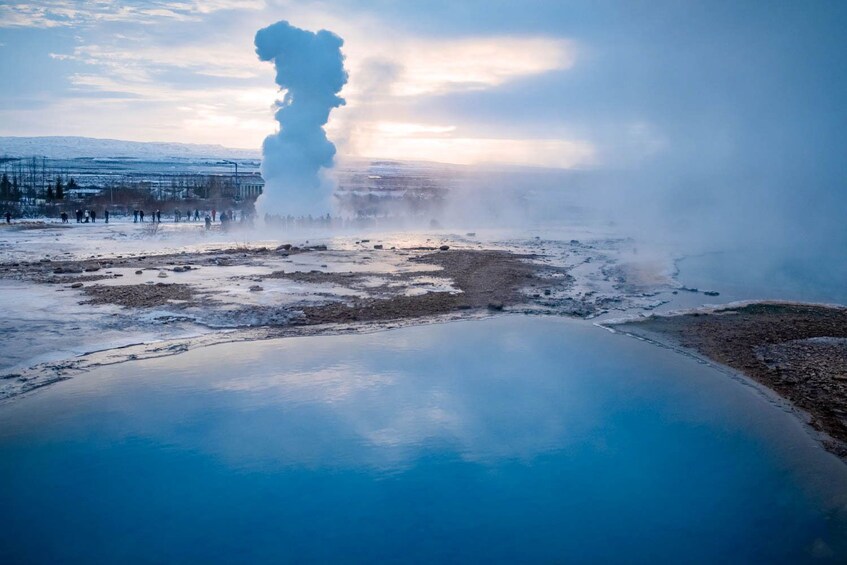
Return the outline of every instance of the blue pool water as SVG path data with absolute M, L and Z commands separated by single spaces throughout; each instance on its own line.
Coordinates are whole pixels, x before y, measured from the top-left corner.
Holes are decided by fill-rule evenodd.
M 105 367 L 0 406 L 0 562 L 153 562 L 456 561 L 797 562 L 847 559 L 847 466 L 819 448 L 799 422 L 752 387 L 676 353 L 572 320 L 507 316 L 489 320 L 424 326 L 363 335 L 291 339 L 215 346 L 172 357 Z

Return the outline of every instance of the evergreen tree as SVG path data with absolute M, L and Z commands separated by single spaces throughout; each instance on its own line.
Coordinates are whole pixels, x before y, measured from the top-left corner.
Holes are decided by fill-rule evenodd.
M 76 182 L 73 178 L 70 178 L 67 183 L 66 190 L 66 192 L 71 193 L 69 192 L 78 188 L 78 186 Z
M 2 178 L 0 181 L 0 196 L 3 200 L 7 200 L 11 199 L 12 185 L 6 173 L 3 173 Z
M 51 202 L 54 198 L 54 191 L 52 187 L 48 186 L 46 196 L 46 200 Z
M 64 189 L 61 177 L 57 176 L 55 188 L 55 198 L 58 200 L 62 200 L 64 197 Z

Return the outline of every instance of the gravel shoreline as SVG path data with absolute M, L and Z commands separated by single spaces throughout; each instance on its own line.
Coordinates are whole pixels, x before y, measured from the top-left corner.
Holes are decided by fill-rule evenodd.
M 764 302 L 719 309 L 708 313 L 698 312 L 668 316 L 655 316 L 642 320 L 608 325 L 614 329 L 645 338 L 667 338 L 674 344 L 702 355 L 715 362 L 740 372 L 776 393 L 810 416 L 809 424 L 822 435 L 822 442 L 829 451 L 847 461 L 847 307 L 789 303 Z

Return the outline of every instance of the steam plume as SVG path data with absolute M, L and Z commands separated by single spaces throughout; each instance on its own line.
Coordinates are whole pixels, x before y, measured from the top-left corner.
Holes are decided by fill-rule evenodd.
M 257 31 L 255 38 L 256 53 L 262 61 L 273 61 L 276 71 L 275 81 L 285 93 L 283 100 L 277 102 L 275 118 L 279 123 L 279 132 L 267 137 L 263 144 L 263 160 L 261 170 L 265 183 L 265 190 L 258 203 L 260 212 L 298 215 L 327 213 L 332 186 L 321 178 L 321 167 L 331 167 L 336 150 L 334 144 L 327 139 L 324 128 L 331 110 L 346 103 L 338 94 L 347 80 L 341 48 L 344 40 L 330 31 L 322 30 L 315 33 L 295 27 L 283 20 Z

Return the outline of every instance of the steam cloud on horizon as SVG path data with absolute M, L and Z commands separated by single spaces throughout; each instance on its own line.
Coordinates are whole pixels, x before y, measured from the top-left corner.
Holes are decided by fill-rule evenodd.
M 283 99 L 277 103 L 275 118 L 279 123 L 279 131 L 267 137 L 263 144 L 263 157 L 261 172 L 265 182 L 265 190 L 256 205 L 261 213 L 303 215 L 319 215 L 327 213 L 330 207 L 331 184 L 321 177 L 321 169 L 332 166 L 336 150 L 334 144 L 328 140 L 324 128 L 331 110 L 346 103 L 338 94 L 348 79 L 341 50 L 343 39 L 328 30 L 321 30 L 316 33 L 298 28 L 283 20 L 257 31 L 255 38 L 256 53 L 262 61 L 273 61 L 276 71 L 276 82 L 285 93 Z

